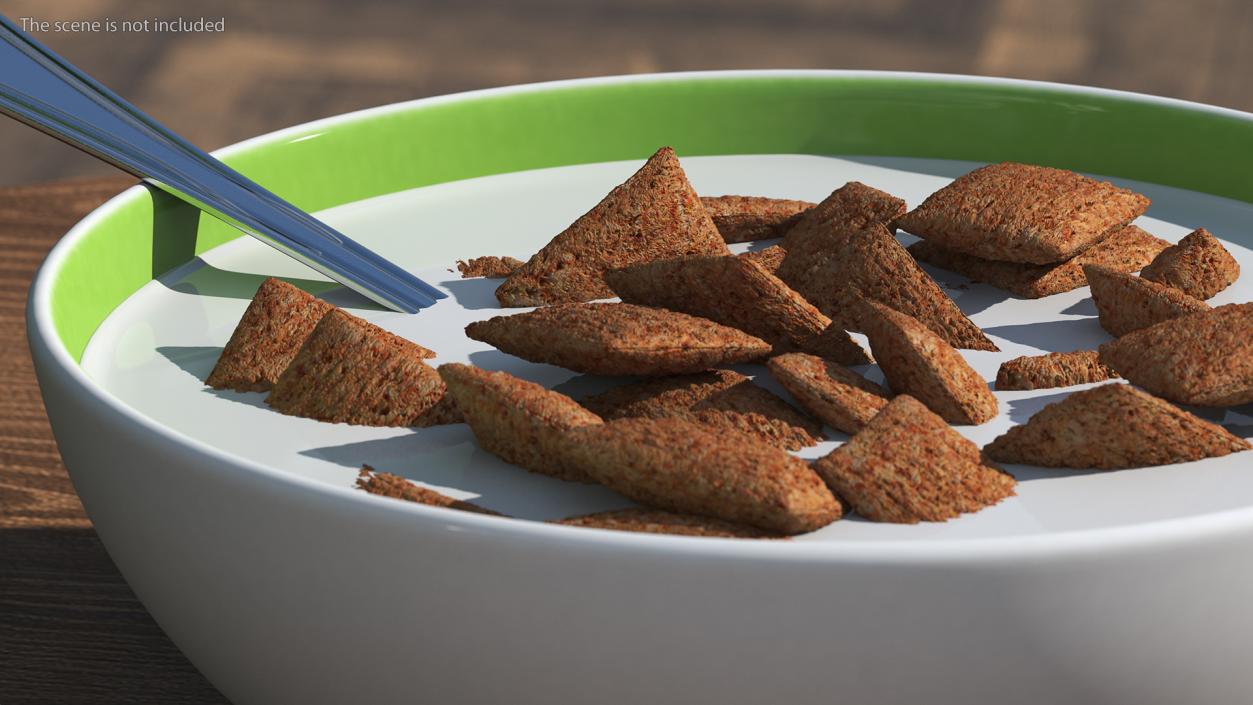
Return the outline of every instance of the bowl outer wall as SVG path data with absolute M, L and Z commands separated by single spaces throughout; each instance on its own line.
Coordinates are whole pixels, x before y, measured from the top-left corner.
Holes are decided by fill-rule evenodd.
M 1232 660 L 1249 649 L 1253 627 L 1246 599 L 1253 584 L 1248 531 L 1050 554 L 938 556 L 904 562 L 861 557 L 738 556 L 695 538 L 670 551 L 615 540 L 570 540 L 569 532 L 543 534 L 462 524 L 434 509 L 417 518 L 400 503 L 377 497 L 366 510 L 327 493 L 297 491 L 131 423 L 59 379 L 49 378 L 45 393 L 67 466 L 111 555 L 158 623 L 213 683 L 235 703 L 668 703 L 984 703 L 1247 703 L 1253 678 Z
M 1249 646 L 1250 620 L 1242 602 L 1253 582 L 1246 560 L 1251 535 L 1249 511 L 1050 539 L 958 542 L 919 549 L 908 544 L 828 546 L 647 537 L 553 527 L 411 506 L 300 480 L 203 447 L 130 412 L 90 383 L 75 363 L 86 340 L 65 293 L 92 233 L 113 217 L 158 227 L 195 221 L 195 214 L 142 189 L 132 189 L 85 220 L 54 250 L 34 286 L 28 320 L 37 373 L 65 464 L 109 552 L 158 622 L 223 692 L 238 702 L 390 702 L 422 695 L 457 702 L 602 700 L 830 701 L 834 695 L 877 703 L 924 697 L 933 702 L 977 702 L 1013 691 L 1024 702 L 1139 700 L 1146 702 L 1230 702 L 1249 699 L 1253 681 L 1224 658 Z M 903 92 L 981 96 L 987 110 L 1000 98 L 1021 110 L 1064 101 L 1079 117 L 1108 114 L 1127 104 L 1154 130 L 1193 121 L 1250 144 L 1249 115 L 1158 99 L 1013 81 L 858 73 L 770 72 L 590 80 L 420 101 L 294 128 L 226 151 L 243 168 L 335 131 L 337 125 L 480 101 L 551 94 L 554 106 L 602 90 L 694 96 L 691 113 L 720 95 L 709 85 L 749 86 L 762 82 L 863 97 L 857 90 L 895 85 Z M 1214 185 L 1182 168 L 1147 172 L 1137 162 L 1095 165 L 1090 154 L 1050 154 L 1001 144 L 1002 150 L 914 154 L 952 158 L 1013 158 L 1098 171 L 1246 198 L 1230 184 Z M 819 136 L 762 143 L 749 136 L 738 151 L 680 133 L 679 153 L 778 151 L 856 152 L 857 142 L 819 143 Z M 645 128 L 624 142 L 574 154 L 522 155 L 516 169 L 643 155 L 663 140 Z M 148 234 L 149 276 L 182 261 Z M 195 226 L 195 253 L 233 236 L 211 221 Z M 411 183 L 469 176 L 450 161 L 440 173 L 411 176 Z M 294 200 L 308 209 L 335 205 L 315 188 Z

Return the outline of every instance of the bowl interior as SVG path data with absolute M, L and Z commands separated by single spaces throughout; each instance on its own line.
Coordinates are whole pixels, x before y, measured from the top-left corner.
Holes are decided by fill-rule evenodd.
M 542 521 L 626 506 L 630 503 L 604 488 L 564 482 L 523 471 L 480 449 L 466 424 L 412 430 L 327 424 L 278 414 L 264 405 L 264 394 L 212 390 L 202 385 L 262 277 L 283 275 L 370 320 L 438 352 L 433 363 L 464 362 L 511 373 L 579 398 L 630 381 L 574 373 L 554 366 L 530 363 L 463 336 L 466 323 L 505 313 L 494 299 L 495 279 L 460 279 L 454 261 L 487 254 L 527 257 L 639 167 L 638 160 L 562 167 L 477 178 L 410 190 L 340 206 L 321 213 L 333 225 L 450 293 L 448 298 L 414 316 L 369 308 L 361 298 L 309 274 L 298 264 L 248 238 L 227 243 L 152 281 L 116 309 L 95 333 L 82 360 L 86 373 L 107 392 L 173 432 L 287 474 L 349 489 L 363 462 L 515 517 Z M 801 542 L 940 541 L 1030 536 L 1139 524 L 1234 509 L 1253 503 L 1253 480 L 1244 457 L 1234 455 L 1202 462 L 1118 472 L 1069 471 L 1010 466 L 1020 481 L 1018 495 L 992 508 L 948 522 L 902 527 L 849 519 L 796 539 Z M 886 157 L 841 158 L 794 155 L 685 157 L 685 169 L 700 194 L 746 193 L 817 200 L 854 178 L 897 195 L 914 204 L 975 163 Z M 1024 300 L 942 270 L 930 269 L 961 307 L 1001 348 L 1000 353 L 962 351 L 984 378 L 994 380 L 999 363 L 1019 355 L 1093 348 L 1110 338 L 1099 326 L 1086 288 L 1037 300 Z M 1121 181 L 1153 198 L 1154 207 L 1139 225 L 1174 241 L 1201 221 L 1218 234 L 1237 233 L 1253 214 L 1248 204 L 1168 187 Z M 957 429 L 981 446 L 1073 389 L 998 393 L 1002 414 L 990 423 Z M 1253 436 L 1253 408 L 1197 411 L 1243 436 Z M 1215 304 L 1253 299 L 1253 279 L 1243 280 L 1214 298 Z M 826 442 L 800 452 L 800 457 L 820 458 L 848 438 L 828 428 Z M 777 393 L 787 396 L 760 364 L 736 368 Z M 1228 239 L 1228 247 L 1248 270 L 1253 269 L 1252 242 Z M 741 251 L 771 244 L 760 242 L 734 246 Z M 877 367 L 860 370 L 882 380 Z
M 1012 80 L 868 72 L 799 71 L 680 74 L 584 80 L 485 91 L 387 106 L 295 127 L 221 150 L 217 156 L 305 210 L 315 211 L 379 195 L 467 178 L 555 166 L 643 158 L 665 143 L 685 156 L 741 154 L 868 155 L 989 161 L 1012 160 L 1119 176 L 1248 201 L 1253 200 L 1253 181 L 1246 178 L 1243 156 L 1253 152 L 1253 125 L 1244 113 L 1131 94 Z M 135 189 L 105 206 L 73 231 L 41 274 L 32 304 L 46 315 L 48 341 L 77 361 L 96 327 L 123 300 L 159 274 L 241 234 L 217 220 L 152 189 Z

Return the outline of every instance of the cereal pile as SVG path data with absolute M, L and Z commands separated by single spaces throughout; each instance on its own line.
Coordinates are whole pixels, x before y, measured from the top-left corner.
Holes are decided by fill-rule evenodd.
M 278 412 L 336 423 L 414 427 L 466 423 L 482 449 L 520 468 L 566 481 L 601 484 L 642 506 L 557 520 L 567 526 L 708 537 L 779 538 L 814 531 L 850 513 L 879 522 L 941 521 L 979 511 L 1015 494 L 1015 479 L 996 463 L 1116 470 L 1191 461 L 1250 449 L 1250 443 L 1175 404 L 1223 407 L 1253 402 L 1253 302 L 1212 307 L 1205 302 L 1237 280 L 1240 268 L 1218 239 L 1200 228 L 1173 246 L 1130 223 L 1150 206 L 1147 197 L 1073 172 L 1010 162 L 982 167 L 953 181 L 912 210 L 896 196 L 853 181 L 819 203 L 749 196 L 698 197 L 671 148 L 661 148 L 640 170 L 526 261 L 489 255 L 457 263 L 463 276 L 501 277 L 496 296 L 502 307 L 538 307 L 471 323 L 464 334 L 510 355 L 587 374 L 638 378 L 581 400 L 509 374 L 464 364 L 429 365 L 433 351 L 372 325 L 275 278 L 263 282 L 206 382 L 212 388 L 268 392 L 267 403 Z M 1109 382 L 1067 395 L 981 449 L 949 425 L 982 425 L 999 414 L 997 397 L 957 349 L 999 349 L 918 264 L 920 260 L 1032 299 L 1088 286 L 1102 326 L 1113 338 L 1098 349 L 1020 357 L 1003 363 L 994 383 L 997 390 L 1025 390 Z M 364 465 L 356 484 L 369 493 L 461 511 L 496 513 Z M 811 463 L 791 454 L 825 439 L 825 426 L 850 436 L 846 443 Z M 791 398 L 785 399 L 726 366 L 761 362 Z M 768 239 L 779 243 L 737 257 L 726 244 Z M 874 362 L 887 382 L 884 388 L 849 367 Z M 906 249 L 895 237 L 898 227 L 923 239 Z M 867 351 L 848 332 L 865 334 Z

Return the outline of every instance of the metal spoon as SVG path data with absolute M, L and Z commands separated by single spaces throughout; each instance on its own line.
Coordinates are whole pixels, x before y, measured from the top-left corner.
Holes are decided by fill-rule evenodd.
M 193 205 L 391 309 L 412 313 L 447 295 L 304 212 L 186 141 L 45 47 L 0 14 L 0 111 L 128 172 Z

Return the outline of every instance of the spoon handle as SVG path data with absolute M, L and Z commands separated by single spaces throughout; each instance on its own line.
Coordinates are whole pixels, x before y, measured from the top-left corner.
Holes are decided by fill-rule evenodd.
M 0 111 L 132 174 L 255 237 L 390 309 L 412 313 L 447 295 L 270 192 L 183 139 L 22 31 L 0 14 Z

